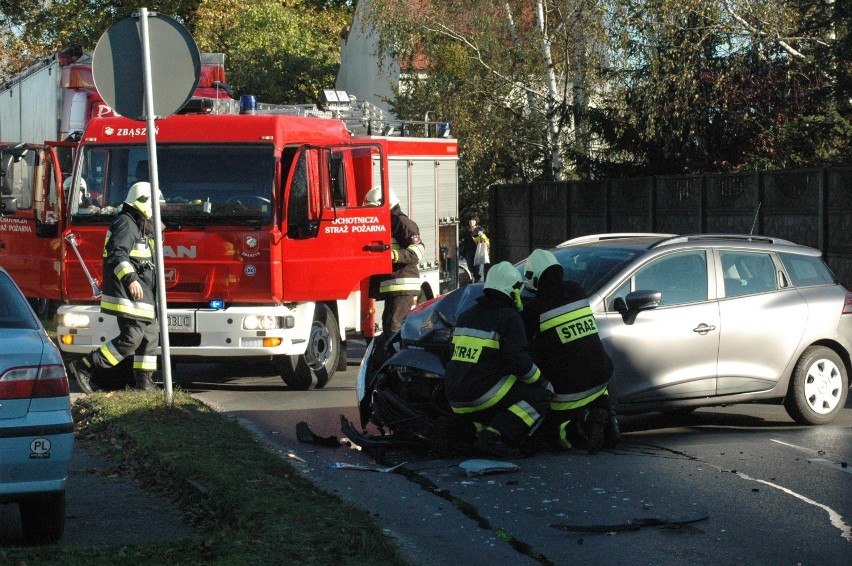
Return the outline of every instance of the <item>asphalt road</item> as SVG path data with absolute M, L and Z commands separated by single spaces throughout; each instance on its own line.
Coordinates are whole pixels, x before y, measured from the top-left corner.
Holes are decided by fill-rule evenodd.
M 852 457 L 852 400 L 834 424 L 820 427 L 796 427 L 780 406 L 757 405 L 704 409 L 678 419 L 657 414 L 621 418 L 625 441 L 617 448 L 591 456 L 583 452 L 538 455 L 517 461 L 518 471 L 470 476 L 460 466 L 463 460 L 414 460 L 396 452 L 388 455 L 391 461 L 407 461 L 404 474 L 331 467 L 336 463 L 379 467 L 367 453 L 347 446 L 331 448 L 297 442 L 295 425 L 303 420 L 317 436 L 342 438 L 340 415 L 356 423 L 355 376 L 363 346 L 350 348 L 350 366 L 322 390 L 290 391 L 277 376 L 235 375 L 236 368 L 211 370 L 210 366 L 178 366 L 174 375 L 196 379 L 190 389 L 197 398 L 240 421 L 317 485 L 369 511 L 415 564 L 425 565 L 605 564 L 779 564 L 846 564 L 852 548 L 852 478 L 848 464 Z M 63 545 L 117 544 L 193 535 L 168 504 L 140 490 L 120 469 L 83 451 L 76 451 L 68 485 L 68 520 Z M 15 518 L 0 505 L 0 544 L 14 543 Z M 701 520 L 680 525 L 654 526 L 651 522 L 685 518 Z M 206 383 L 207 376 L 225 374 L 234 377 Z
M 543 454 L 517 461 L 518 471 L 470 477 L 459 465 L 463 460 L 408 461 L 405 475 L 331 467 L 334 462 L 377 467 L 368 454 L 348 447 L 329 448 L 297 442 L 295 424 L 304 420 L 316 435 L 341 437 L 340 414 L 357 423 L 354 384 L 358 359 L 357 349 L 346 373 L 337 374 L 323 391 L 290 392 L 276 376 L 244 377 L 217 383 L 195 383 L 195 397 L 237 418 L 317 484 L 370 511 L 416 563 L 424 565 L 560 564 L 845 564 L 852 552 L 852 468 L 852 401 L 832 426 L 796 427 L 780 406 L 757 405 L 704 409 L 679 419 L 656 414 L 621 418 L 625 441 L 618 448 L 591 456 L 583 452 Z M 673 526 L 639 526 L 659 520 L 705 517 L 699 521 Z M 405 453 L 388 455 L 393 462 L 407 460 Z

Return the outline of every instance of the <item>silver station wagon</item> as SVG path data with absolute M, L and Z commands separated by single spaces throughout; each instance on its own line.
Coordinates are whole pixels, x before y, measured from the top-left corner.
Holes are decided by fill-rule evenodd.
M 571 239 L 552 250 L 565 271 L 565 278 L 580 283 L 587 292 L 604 344 L 616 367 L 610 383 L 610 395 L 620 413 L 659 411 L 686 413 L 699 407 L 778 400 L 797 423 L 811 425 L 831 422 L 843 407 L 848 394 L 852 343 L 852 294 L 837 283 L 818 250 L 775 238 L 739 235 L 604 234 Z

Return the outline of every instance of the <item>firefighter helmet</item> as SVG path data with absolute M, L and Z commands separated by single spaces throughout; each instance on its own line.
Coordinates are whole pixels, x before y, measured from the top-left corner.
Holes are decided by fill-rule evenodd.
M 522 308 L 520 298 L 520 290 L 523 285 L 523 281 L 516 267 L 506 261 L 501 261 L 488 270 L 484 286 L 485 290 L 490 289 L 503 293 L 514 301 L 519 311 Z
M 548 268 L 555 265 L 559 265 L 558 261 L 552 252 L 542 249 L 536 249 L 530 255 L 525 263 L 524 272 L 525 286 L 535 292 L 538 288 L 540 278 L 544 271 Z
M 378 206 L 382 204 L 382 191 L 381 186 L 376 186 L 366 193 L 364 200 L 364 206 Z M 399 205 L 399 200 L 392 188 L 388 188 L 389 198 L 389 207 L 392 208 Z
M 81 177 L 80 181 L 81 197 L 88 196 L 88 192 L 86 180 Z M 71 188 L 73 177 L 69 176 L 64 180 L 63 185 L 63 189 L 67 191 Z
M 124 202 L 136 209 L 144 215 L 146 219 L 152 218 L 151 185 L 147 182 L 135 182 L 130 188 Z

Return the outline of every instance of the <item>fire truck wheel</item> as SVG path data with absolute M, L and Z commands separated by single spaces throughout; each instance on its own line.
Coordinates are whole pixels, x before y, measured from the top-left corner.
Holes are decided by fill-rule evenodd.
M 305 356 L 307 364 L 316 378 L 315 388 L 321 389 L 328 383 L 338 367 L 338 361 L 341 351 L 341 340 L 338 322 L 331 309 L 326 304 L 317 304 Z
M 295 390 L 304 391 L 309 389 L 313 379 L 313 375 L 305 360 L 305 356 L 280 356 L 277 360 L 277 368 L 281 375 L 282 380 L 290 387 Z
M 308 390 L 313 382 L 316 389 L 320 389 L 327 384 L 337 369 L 338 361 L 341 351 L 341 342 L 338 324 L 333 312 L 325 304 L 317 304 L 305 354 L 301 356 L 281 356 L 278 360 L 278 367 L 283 381 L 292 388 L 298 390 Z

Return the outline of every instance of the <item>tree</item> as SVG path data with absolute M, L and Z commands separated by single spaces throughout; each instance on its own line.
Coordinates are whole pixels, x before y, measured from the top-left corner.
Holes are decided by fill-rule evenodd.
M 154 2 L 111 0 L 65 0 L 61 2 L 28 3 L 17 0 L 0 0 L 0 79 L 9 78 L 42 57 L 56 52 L 73 42 L 92 52 L 101 35 L 116 21 L 134 13 L 141 7 L 173 17 L 182 23 L 193 36 L 202 51 L 225 52 L 228 77 L 238 93 L 253 93 L 263 101 L 275 103 L 302 103 L 315 101 L 320 90 L 333 84 L 339 58 L 339 35 L 351 16 L 349 0 L 260 0 L 248 4 L 231 0 L 170 0 Z
M 839 154 L 830 147 L 848 148 L 849 111 L 834 103 L 844 100 L 837 79 L 837 58 L 832 56 L 831 4 L 804 0 L 780 4 L 760 1 L 710 3 L 699 0 L 620 0 L 611 4 L 611 59 L 608 95 L 595 112 L 595 128 L 603 143 L 593 165 L 600 175 L 705 172 L 762 168 L 806 166 L 838 162 Z
M 594 15 L 595 3 L 587 1 L 510 0 L 496 5 L 486 0 L 440 1 L 370 0 L 373 26 L 380 32 L 379 49 L 393 54 L 409 78 L 418 74 L 409 62 L 428 61 L 426 74 L 403 84 L 394 106 L 398 116 L 413 119 L 432 109 L 452 122 L 453 130 L 460 141 L 461 165 L 461 209 L 483 210 L 488 186 L 496 182 L 541 179 L 559 179 L 571 174 L 577 164 L 566 162 L 566 157 L 587 152 L 579 108 L 586 105 L 586 92 L 594 89 L 596 63 L 591 63 L 599 53 L 592 47 L 600 30 Z
M 201 50 L 225 52 L 229 80 L 236 93 L 253 94 L 263 101 L 273 103 L 297 103 L 318 102 L 322 90 L 333 86 L 340 59 L 340 34 L 351 18 L 351 11 L 345 2 L 259 0 L 250 4 L 237 0 L 202 0 L 197 15 L 196 38 Z M 318 4 L 330 4 L 328 8 L 318 8 Z
M 88 50 L 93 50 L 99 37 L 115 22 L 136 12 L 142 7 L 175 17 L 193 34 L 195 13 L 200 0 L 168 0 L 151 3 L 142 1 L 128 2 L 121 0 L 67 0 L 43 3 L 14 0 L 0 0 L 0 25 L 7 33 L 0 38 L 3 56 L 0 62 L 0 77 L 9 77 L 24 69 L 42 57 L 59 51 L 71 43 L 76 43 Z

